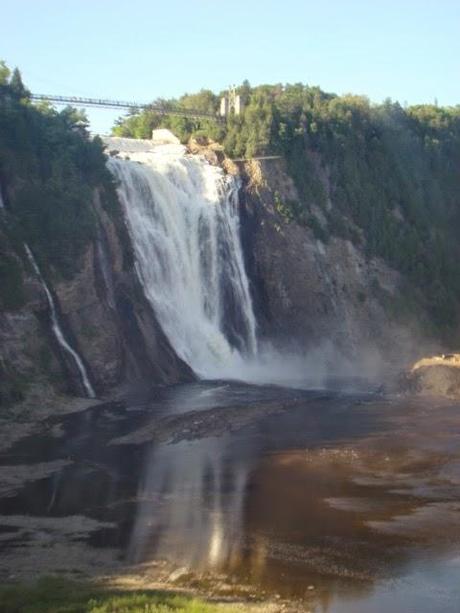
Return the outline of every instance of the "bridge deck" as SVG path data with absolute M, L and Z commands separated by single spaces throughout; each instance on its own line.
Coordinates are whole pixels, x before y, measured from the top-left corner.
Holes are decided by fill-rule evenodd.
M 140 103 L 133 101 L 125 101 L 68 96 L 40 94 L 31 94 L 31 99 L 35 101 L 48 101 L 55 104 L 94 108 L 95 107 L 111 109 L 117 109 L 129 111 L 140 111 L 146 109 L 150 109 L 159 114 L 164 115 L 173 115 L 193 118 L 201 118 L 212 119 L 218 121 L 224 121 L 220 115 L 215 115 L 194 110 L 171 106 L 166 104 L 144 103 Z

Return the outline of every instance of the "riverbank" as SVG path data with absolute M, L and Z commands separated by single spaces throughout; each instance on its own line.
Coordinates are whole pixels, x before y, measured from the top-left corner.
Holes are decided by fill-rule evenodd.
M 48 613 L 52 611 L 68 611 L 74 613 L 111 613 L 115 611 L 126 613 L 146 612 L 151 613 L 165 613 L 171 611 L 178 613 L 234 613 L 245 610 L 255 613 L 276 613 L 281 610 L 279 605 L 266 603 L 258 604 L 253 603 L 206 601 L 186 592 L 150 588 L 136 589 L 132 587 L 118 588 L 82 582 L 75 582 L 55 577 L 48 577 L 31 584 L 12 584 L 0 587 L 0 599 L 3 613 L 16 613 L 21 610 L 30 613 Z

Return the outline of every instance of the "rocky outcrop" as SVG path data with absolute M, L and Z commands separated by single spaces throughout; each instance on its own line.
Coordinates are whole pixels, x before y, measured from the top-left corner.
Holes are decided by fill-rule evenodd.
M 187 151 L 194 155 L 201 155 L 212 165 L 219 165 L 225 167 L 226 163 L 228 163 L 228 158 L 226 158 L 224 151 L 223 146 L 206 137 L 198 137 L 191 137 L 187 145 Z
M 287 220 L 278 210 L 282 201 L 299 201 L 299 195 L 282 159 L 254 161 L 239 165 L 244 182 L 241 197 L 242 234 L 247 266 L 250 275 L 260 334 L 280 347 L 307 350 L 324 348 L 327 367 L 332 362 L 353 364 L 353 370 L 362 374 L 380 374 L 382 367 L 401 365 L 419 354 L 421 337 L 416 322 L 397 320 L 394 315 L 395 305 L 402 301 L 405 281 L 398 272 L 390 268 L 380 259 L 367 259 L 364 248 L 330 234 L 327 241 L 318 239 L 312 228 Z M 311 202 L 309 207 L 319 226 L 323 224 L 322 211 Z M 326 191 L 329 195 L 327 172 L 318 170 Z M 328 194 L 328 207 L 334 206 Z
M 411 369 L 403 373 L 399 380 L 399 391 L 424 395 L 445 396 L 449 398 L 460 398 L 460 354 L 445 354 L 437 355 L 420 359 L 413 365 Z

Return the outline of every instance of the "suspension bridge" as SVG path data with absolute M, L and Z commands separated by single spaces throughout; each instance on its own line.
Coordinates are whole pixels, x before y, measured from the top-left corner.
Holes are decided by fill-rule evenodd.
M 48 102 L 59 105 L 67 105 L 80 107 L 114 109 L 122 111 L 137 112 L 148 109 L 161 115 L 172 115 L 185 117 L 193 119 L 201 119 L 199 118 L 211 119 L 220 122 L 224 122 L 227 115 L 228 117 L 230 106 L 234 106 L 238 115 L 240 112 L 241 103 L 238 97 L 236 102 L 229 98 L 230 102 L 221 105 L 220 113 L 215 114 L 202 112 L 173 105 L 166 103 L 140 103 L 132 101 L 126 101 L 70 96 L 39 94 L 32 93 L 30 96 L 31 100 L 39 102 Z M 250 158 L 254 160 L 271 160 L 278 159 L 282 156 L 273 156 L 269 155 Z M 246 157 L 232 160 L 236 162 L 244 162 L 249 161 Z M 227 100 L 224 96 L 223 101 Z
M 80 107 L 114 109 L 131 112 L 139 112 L 147 109 L 161 115 L 172 115 L 196 119 L 204 118 L 219 121 L 223 121 L 225 118 L 218 114 L 206 113 L 192 109 L 177 106 L 166 103 L 140 103 L 132 101 L 125 101 L 82 97 L 40 94 L 31 94 L 30 98 L 34 101 L 44 101 L 59 105 L 68 105 Z

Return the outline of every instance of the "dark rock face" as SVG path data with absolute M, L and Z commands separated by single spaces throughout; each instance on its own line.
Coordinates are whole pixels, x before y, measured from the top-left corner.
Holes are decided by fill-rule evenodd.
M 127 267 L 123 260 L 123 251 L 119 235 L 113 222 L 100 205 L 99 196 L 95 192 L 93 205 L 99 224 L 97 239 L 89 245 L 81 263 L 80 272 L 70 280 L 49 285 L 55 300 L 60 322 L 66 336 L 85 364 L 89 378 L 98 395 L 110 392 L 114 387 L 140 380 L 163 384 L 195 379 L 193 372 L 175 353 L 160 327 L 150 306 L 145 298 L 133 265 Z M 28 396 L 32 389 L 36 398 L 46 398 L 56 392 L 81 395 L 82 391 L 78 373 L 60 349 L 51 332 L 48 304 L 42 287 L 28 266 L 18 258 L 23 270 L 26 294 L 25 304 L 19 309 L 8 311 L 0 309 L 0 384 L 2 388 L 2 404 L 8 404 Z
M 80 348 L 88 363 L 97 389 L 105 390 L 121 382 L 148 379 L 157 383 L 170 383 L 193 378 L 191 371 L 176 355 L 162 331 L 150 306 L 146 300 L 134 269 L 125 270 L 120 242 L 114 224 L 100 206 L 96 198 L 95 207 L 100 220 L 100 231 L 96 242 L 89 247 L 81 272 L 70 282 L 61 284 L 55 288 L 63 314 L 77 338 Z
M 277 211 L 276 200 L 300 200 L 294 185 L 288 174 L 282 160 L 249 162 L 240 168 L 243 178 L 243 187 L 241 191 L 241 234 L 261 338 L 270 339 L 277 347 L 309 350 L 328 345 L 330 355 L 338 353 L 379 373 L 383 362 L 404 364 L 418 354 L 417 344 L 419 340 L 418 332 L 410 326 L 397 324 L 385 306 L 399 298 L 404 279 L 379 259 L 367 259 L 363 248 L 358 248 L 349 241 L 331 236 L 326 244 L 316 239 L 311 228 L 287 221 Z M 329 207 L 334 206 L 329 197 Z
M 155 382 L 168 383 L 194 380 L 195 376 L 189 367 L 177 356 L 158 323 L 150 306 L 141 292 L 136 280 L 129 279 L 127 284 L 119 283 L 116 294 L 116 308 L 120 334 L 123 340 L 123 362 L 125 377 L 127 381 L 144 380 L 151 380 Z

